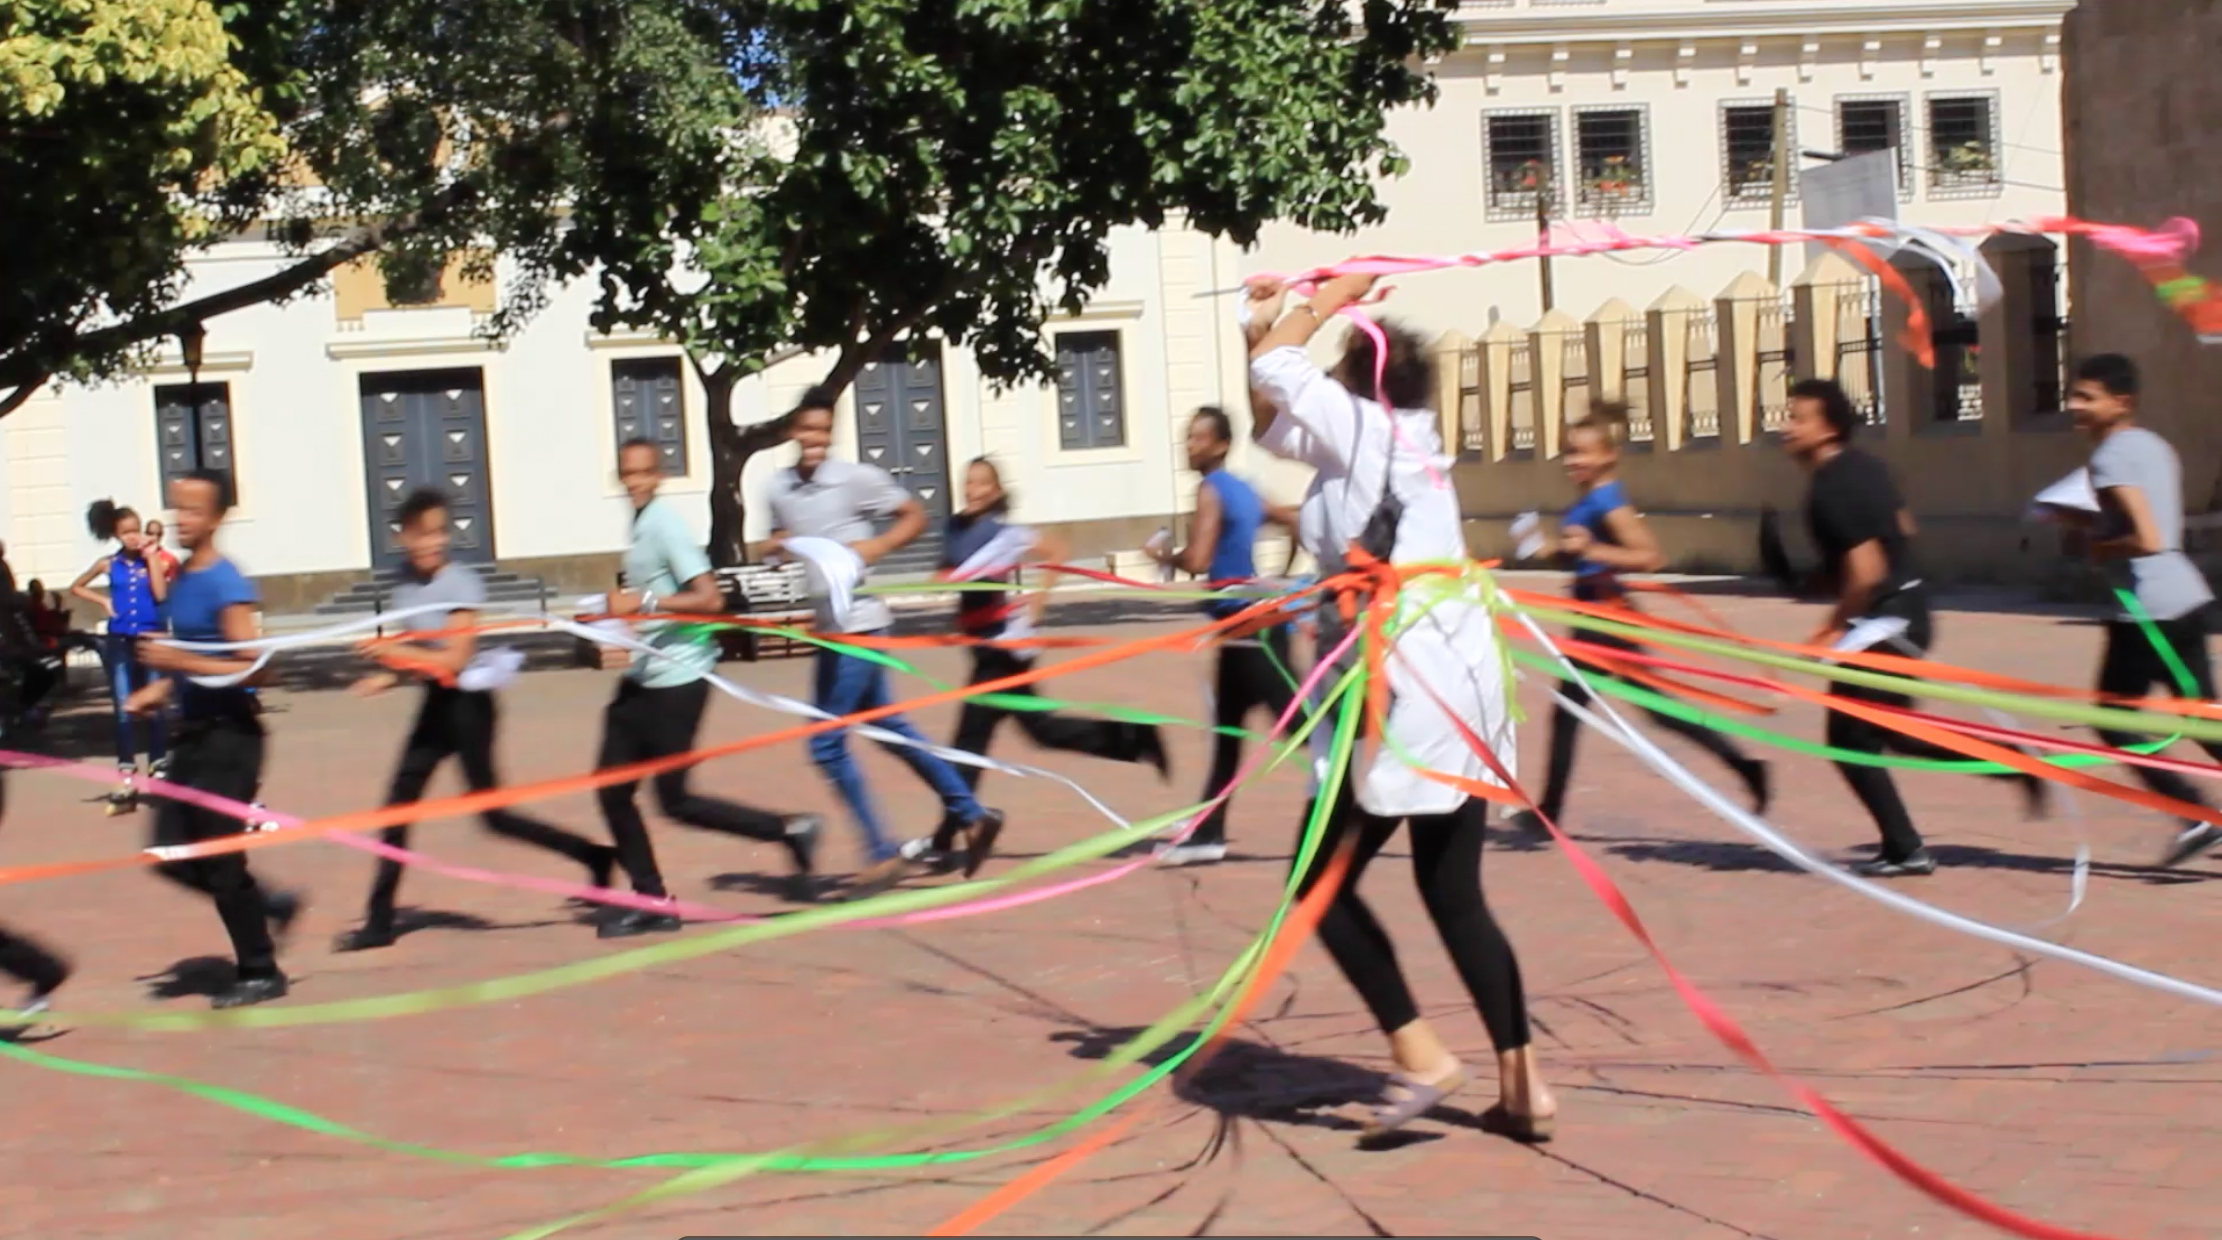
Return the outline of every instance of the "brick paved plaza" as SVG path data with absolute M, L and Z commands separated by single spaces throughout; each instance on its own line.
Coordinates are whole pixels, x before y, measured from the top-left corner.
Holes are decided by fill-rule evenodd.
M 755 1150 L 979 1110 L 1064 1079 L 1217 976 L 1273 906 L 1305 786 L 1286 771 L 1241 796 L 1233 820 L 1238 859 L 1210 871 L 1150 872 L 1043 905 L 920 929 L 812 934 L 527 1000 L 380 1022 L 291 1030 L 146 1035 L 83 1029 L 37 1045 L 48 1053 L 182 1074 L 256 1092 L 386 1137 L 487 1154 L 549 1149 L 603 1157 L 676 1150 Z M 1393 1149 L 1360 1151 L 1352 1116 L 1377 1083 L 1386 1047 L 1322 952 L 1309 946 L 1219 1062 L 1120 1141 L 988 1228 L 1006 1234 L 1507 1234 L 1558 1240 L 1755 1236 L 1803 1240 L 1991 1235 L 1894 1182 L 1713 1042 L 1558 855 L 1506 842 L 1487 858 L 1488 893 L 1520 949 L 1546 1063 L 1563 1100 L 1559 1141 L 1525 1150 L 1471 1126 L 1495 1091 L 1487 1043 L 1420 911 L 1396 843 L 1366 885 L 1401 944 L 1423 1003 L 1482 1079 Z M 1741 1020 L 1769 1053 L 1916 1158 L 2003 1205 L 2059 1225 L 2139 1240 L 2212 1235 L 2218 1209 L 2217 1015 L 2205 1008 L 1933 929 L 1781 865 L 1594 738 L 1568 816 L 1682 968 Z M 76 1079 L 6 1062 L 0 1229 L 11 1236 L 208 1240 L 487 1240 L 621 1198 L 669 1172 L 461 1170 L 306 1134 L 149 1086 Z M 2014 794 L 1974 779 L 1911 776 L 1907 796 L 1948 868 L 1909 893 L 2009 927 L 2042 923 L 2065 908 L 2078 830 L 2095 854 L 2088 901 L 2055 935 L 2077 947 L 2214 985 L 2215 861 L 2169 876 L 2149 869 L 2168 831 L 2153 815 L 2080 797 L 2081 816 L 2024 823 Z M 255 854 L 263 873 L 317 897 L 285 957 L 301 1005 L 486 979 L 615 952 L 552 898 L 415 874 L 403 892 L 421 927 L 387 952 L 336 957 L 326 944 L 355 918 L 372 863 L 338 846 L 311 843 Z M 10 887 L 0 917 L 66 947 L 82 966 L 70 1009 L 198 1008 L 224 941 L 212 911 L 141 872 Z M 654 1240 L 701 1234 L 918 1234 L 1063 1147 L 918 1173 L 760 1176 L 573 1233 Z M 414 699 L 278 693 L 267 803 L 306 816 L 361 808 L 378 799 Z M 609 675 L 563 670 L 529 675 L 505 695 L 504 774 L 521 782 L 589 767 Z M 1942 618 L 1940 657 L 2000 672 L 2080 685 L 2096 659 L 2097 629 L 2051 616 L 1954 613 Z M 137 845 L 146 818 L 105 819 L 88 784 L 27 774 L 14 778 L 0 861 L 108 856 Z M 657 825 L 659 847 L 681 897 L 757 912 L 779 908 L 760 880 L 784 869 L 773 850 Z M 1871 843 L 1867 825 L 1826 766 L 1784 758 L 1774 822 L 1832 856 Z M 997 753 L 1070 773 L 1137 818 L 1191 800 L 1202 775 L 1203 737 L 1178 735 L 1174 788 L 1086 760 L 1034 755 L 1013 729 Z M 1199 656 L 1168 656 L 1055 681 L 1059 696 L 1126 701 L 1192 717 L 1203 710 Z M 1023 858 L 1096 832 L 1100 821 L 1064 789 L 990 775 L 987 800 L 1013 811 L 1006 851 Z M 703 769 L 706 788 L 783 808 L 834 811 L 834 800 L 793 744 Z M 561 864 L 490 841 L 466 822 L 422 827 L 416 846 L 457 862 L 569 878 Z M 891 814 L 914 833 L 935 817 L 908 774 L 876 752 L 865 759 Z M 1796 638 L 1813 617 L 1786 604 L 1726 597 L 1718 605 L 1747 632 Z M 981 1147 L 1052 1121 L 1092 1094 L 952 1135 L 948 1148 Z M 808 662 L 780 659 L 726 670 L 760 687 L 803 695 Z M 705 731 L 718 741 L 783 726 L 780 719 L 719 702 Z M 540 804 L 549 818 L 600 834 L 590 797 Z M 853 834 L 835 817 L 831 867 L 854 868 Z M 1528 728 L 1522 770 L 1540 775 L 1543 728 Z M 1791 706 L 1781 726 L 1817 736 L 1817 717 Z M 922 662 L 951 679 L 963 662 L 937 651 Z M 918 721 L 945 736 L 954 712 L 936 708 Z

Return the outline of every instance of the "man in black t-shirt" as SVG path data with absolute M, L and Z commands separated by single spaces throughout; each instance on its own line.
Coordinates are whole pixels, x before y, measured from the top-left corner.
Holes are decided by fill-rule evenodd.
M 1812 536 L 1824 559 L 1824 574 L 1836 599 L 1831 612 L 1808 644 L 1852 650 L 1880 647 L 1882 652 L 1920 657 L 1934 640 L 1927 594 L 1914 566 L 1911 543 L 1917 531 L 1885 464 L 1848 443 L 1857 426 L 1857 414 L 1842 388 L 1828 380 L 1806 380 L 1792 387 L 1782 441 L 1785 450 L 1812 476 L 1806 509 Z M 1877 856 L 1857 868 L 1868 877 L 1900 877 L 1932 874 L 1937 865 L 1913 824 L 1886 768 L 1839 763 L 1837 767 L 1875 821 L 1883 840 Z M 1834 748 L 1878 755 L 1888 751 L 1928 758 L 1956 759 L 1962 755 L 1837 711 L 1827 713 L 1827 743 Z M 1837 681 L 1827 689 L 1834 696 L 1898 708 L 1911 706 L 1910 696 Z M 2033 814 L 2043 807 L 2043 782 L 2017 771 L 1999 776 L 2021 783 Z M 1879 639 L 1858 632 L 1861 620 L 1903 620 L 1903 634 Z

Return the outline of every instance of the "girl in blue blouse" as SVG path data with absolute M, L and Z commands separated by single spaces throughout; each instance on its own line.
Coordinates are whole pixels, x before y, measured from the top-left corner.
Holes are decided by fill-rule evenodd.
M 1627 409 L 1621 402 L 1597 402 L 1587 416 L 1567 427 L 1563 465 L 1582 495 L 1561 519 L 1557 557 L 1574 570 L 1573 598 L 1581 602 L 1633 607 L 1617 576 L 1623 572 L 1655 572 L 1665 564 L 1662 552 L 1616 476 L 1622 447 L 1627 437 Z M 1659 726 L 1693 742 L 1726 764 L 1744 783 L 1759 813 L 1765 810 L 1770 794 L 1767 764 L 1749 757 L 1721 733 L 1668 715 L 1646 711 Z M 1559 821 L 1571 777 L 1581 721 L 1563 705 L 1554 708 L 1547 782 L 1539 809 L 1554 822 Z M 1636 644 L 1618 635 L 1576 627 L 1573 639 L 1594 645 L 1634 651 Z M 1587 707 L 1591 696 L 1576 683 L 1566 682 L 1558 690 L 1568 700 Z M 1527 830 L 1542 834 L 1544 829 L 1533 813 L 1522 811 L 1512 821 Z M 1571 656 L 1587 677 L 1610 674 L 1578 656 Z
M 167 596 L 169 575 L 156 547 L 146 541 L 138 513 L 104 499 L 91 504 L 87 513 L 88 528 L 97 541 L 116 541 L 118 550 L 97 560 L 72 584 L 71 595 L 102 608 L 107 614 L 107 629 L 99 648 L 111 689 L 114 706 L 119 785 L 109 798 L 109 814 L 130 813 L 137 805 L 138 746 L 134 718 L 124 708 L 132 693 L 146 686 L 152 677 L 137 655 L 138 638 L 165 630 L 160 609 Z M 158 714 L 144 720 L 150 774 L 160 779 L 166 763 L 164 723 Z M 90 588 L 95 580 L 104 578 L 104 593 Z

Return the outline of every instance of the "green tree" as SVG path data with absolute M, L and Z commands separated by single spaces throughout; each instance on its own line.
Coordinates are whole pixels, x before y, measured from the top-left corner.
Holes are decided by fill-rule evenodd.
M 482 266 L 503 258 L 517 273 L 491 334 L 505 334 L 537 309 L 550 283 L 592 275 L 609 303 L 663 281 L 692 225 L 747 166 L 741 157 L 753 107 L 742 81 L 753 54 L 742 10 L 716 0 L 221 0 L 0 0 L 0 167 L 0 224 L 0 413 L 55 374 L 99 376 L 133 364 L 150 344 L 220 314 L 316 290 L 333 269 L 376 253 L 390 283 L 416 283 L 460 251 Z M 261 228 L 294 257 L 277 272 L 180 301 L 189 255 L 248 228 Z
M 1054 307 L 1076 310 L 1109 278 L 1108 236 L 1115 227 L 1175 222 L 1247 245 L 1270 220 L 1341 233 L 1382 218 L 1376 178 L 1401 173 L 1404 160 L 1386 138 L 1387 111 L 1434 97 L 1421 63 L 1451 46 L 1450 3 L 1426 0 L 987 0 L 756 0 L 745 23 L 757 36 L 751 92 L 771 112 L 727 193 L 704 216 L 675 278 L 605 309 L 604 324 L 644 325 L 686 345 L 706 383 L 716 476 L 712 491 L 712 558 L 734 564 L 741 554 L 739 471 L 751 453 L 782 438 L 778 424 L 736 429 L 728 400 L 737 379 L 797 349 L 832 355 L 825 383 L 838 392 L 897 340 L 930 334 L 971 350 L 985 376 L 1001 385 L 1053 376 L 1040 328 Z
M 38 379 L 72 359 L 66 343 L 84 323 L 150 314 L 175 298 L 182 273 L 180 254 L 240 220 L 227 186 L 277 164 L 286 150 L 275 118 L 263 108 L 258 88 L 232 60 L 233 40 L 207 0 L 0 0 L 0 168 L 0 238 L 0 351 L 39 355 Z M 2 413 L 36 389 L 36 381 L 0 390 Z

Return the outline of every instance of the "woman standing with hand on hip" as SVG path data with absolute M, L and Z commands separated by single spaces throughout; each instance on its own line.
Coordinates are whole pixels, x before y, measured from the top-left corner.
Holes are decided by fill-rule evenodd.
M 1404 590 L 1393 647 L 1384 660 L 1391 696 L 1383 737 L 1370 763 L 1343 782 L 1301 890 L 1310 890 L 1348 837 L 1355 845 L 1346 884 L 1319 921 L 1319 937 L 1387 1036 L 1398 1070 L 1365 1135 L 1372 1138 L 1400 1129 L 1463 1084 L 1466 1070 L 1419 1013 L 1384 929 L 1356 892 L 1364 869 L 1400 826 L 1409 824 L 1414 871 L 1423 902 L 1481 1014 L 1498 1059 L 1499 1101 L 1482 1116 L 1486 1129 L 1526 1142 L 1550 1139 L 1557 1107 L 1534 1057 L 1518 961 L 1484 901 L 1480 880 L 1487 806 L 1461 789 L 1425 777 L 1424 769 L 1502 786 L 1462 736 L 1460 724 L 1489 746 L 1507 771 L 1515 766 L 1514 736 L 1499 642 L 1488 610 L 1463 594 L 1421 600 L 1425 590 Z M 1333 377 L 1316 367 L 1304 350 L 1322 324 L 1371 290 L 1373 278 L 1345 275 L 1283 315 L 1284 287 L 1275 281 L 1253 284 L 1246 310 L 1257 443 L 1267 451 L 1317 470 L 1297 515 L 1301 538 L 1325 578 L 1347 570 L 1353 545 L 1390 564 L 1464 564 L 1467 556 L 1456 495 L 1433 474 L 1440 447 L 1433 368 L 1426 347 L 1411 330 L 1382 323 L 1380 340 L 1354 334 Z M 1338 612 L 1321 608 L 1320 651 L 1340 645 Z
M 152 674 L 138 656 L 137 643 L 140 637 L 164 631 L 160 608 L 167 598 L 170 575 L 158 554 L 160 544 L 147 542 L 138 513 L 104 499 L 91 504 L 87 513 L 88 528 L 97 541 L 115 540 L 119 549 L 95 562 L 72 584 L 70 594 L 104 609 L 109 620 L 99 650 L 111 687 L 115 722 L 119 784 L 107 800 L 110 815 L 133 812 L 137 806 L 138 743 L 137 722 L 125 708 L 129 697 L 152 681 Z M 145 720 L 150 776 L 162 779 L 166 768 L 165 725 L 160 713 Z M 105 594 L 90 588 L 94 580 L 105 578 Z

